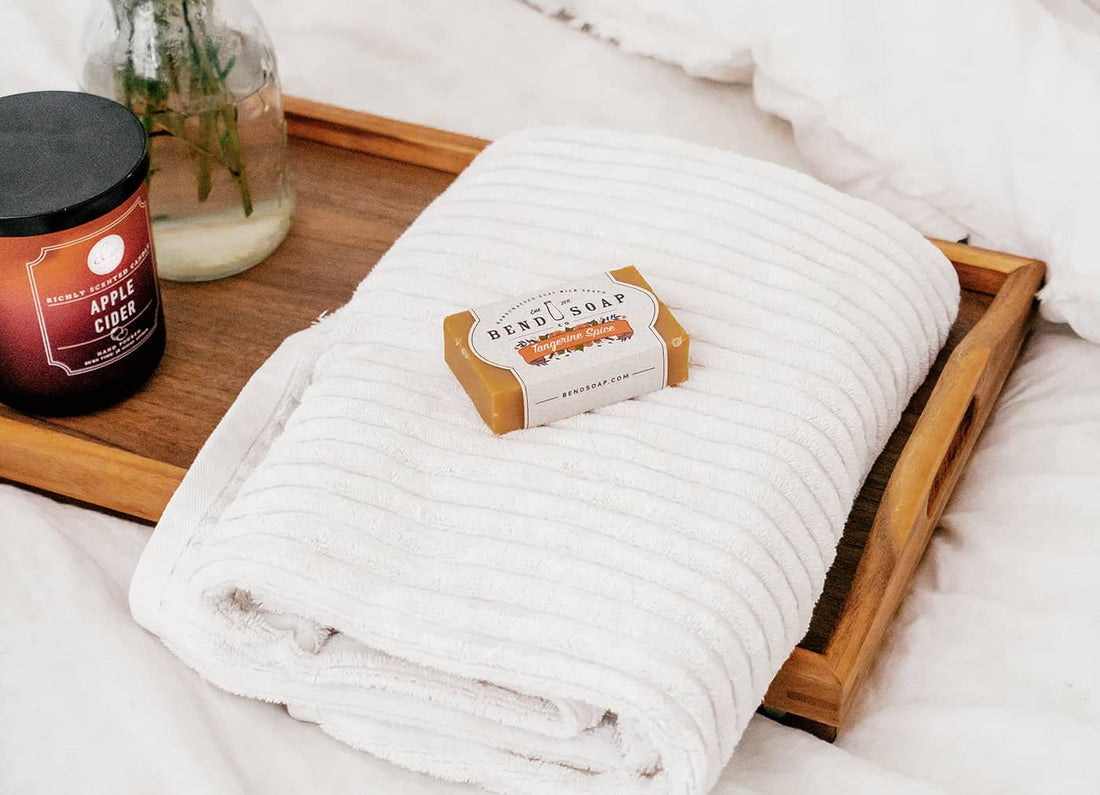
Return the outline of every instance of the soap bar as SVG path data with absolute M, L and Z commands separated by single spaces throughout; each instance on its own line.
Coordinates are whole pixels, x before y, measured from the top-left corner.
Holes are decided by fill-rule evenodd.
M 490 429 L 497 434 L 544 424 L 685 381 L 688 376 L 689 336 L 634 266 L 626 267 L 579 281 L 447 316 L 443 323 L 445 360 Z

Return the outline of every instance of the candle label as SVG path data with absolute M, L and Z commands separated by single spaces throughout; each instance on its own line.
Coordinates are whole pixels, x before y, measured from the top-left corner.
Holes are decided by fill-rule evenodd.
M 158 324 L 160 300 L 152 247 L 146 188 L 143 184 L 126 203 L 94 222 L 71 231 L 62 242 L 41 247 L 35 259 L 26 263 L 26 271 L 47 363 L 72 376 L 103 368 L 135 351 L 152 336 Z
M 655 328 L 660 304 L 649 290 L 616 280 L 609 272 L 589 279 L 471 310 L 475 321 L 469 332 L 469 348 L 481 361 L 513 372 L 524 394 L 525 427 L 532 427 L 660 389 L 667 384 L 667 354 L 664 340 Z

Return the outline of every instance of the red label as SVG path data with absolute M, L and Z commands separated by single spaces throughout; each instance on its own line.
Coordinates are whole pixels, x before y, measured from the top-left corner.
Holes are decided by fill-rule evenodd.
M 47 363 L 71 376 L 103 368 L 134 351 L 152 335 L 158 324 L 159 292 L 152 250 L 147 194 L 144 184 L 127 202 L 81 232 L 80 236 L 41 247 L 36 257 L 25 266 Z

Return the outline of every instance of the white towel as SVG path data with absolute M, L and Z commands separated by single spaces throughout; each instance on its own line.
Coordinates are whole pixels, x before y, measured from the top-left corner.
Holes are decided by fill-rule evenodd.
M 775 673 L 806 629 L 854 494 L 946 337 L 960 293 L 952 267 L 931 244 L 882 210 L 780 167 L 667 139 L 589 131 L 550 130 L 515 134 L 491 146 L 403 235 L 341 311 L 293 339 L 256 375 L 201 453 L 142 556 L 130 593 L 133 615 L 208 680 L 230 691 L 279 703 L 348 743 L 409 768 L 506 792 L 703 793 L 713 784 Z M 451 312 L 627 265 L 637 266 L 693 337 L 687 384 L 540 427 L 493 437 L 443 362 L 441 322 Z

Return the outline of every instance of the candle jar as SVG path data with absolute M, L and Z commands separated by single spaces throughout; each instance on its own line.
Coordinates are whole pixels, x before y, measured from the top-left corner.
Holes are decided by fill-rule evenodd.
M 287 161 L 286 136 L 275 57 L 269 38 L 248 0 L 94 0 L 84 33 L 85 61 L 81 86 L 130 107 L 143 123 L 149 137 L 151 162 L 150 195 L 160 277 L 180 281 L 201 281 L 232 275 L 261 262 L 278 246 L 289 230 L 295 200 Z
M 39 92 L 0 97 L 0 402 L 37 414 L 81 413 L 111 404 L 137 389 L 157 365 L 165 348 L 165 332 L 157 278 L 145 181 L 149 164 L 144 128 L 129 110 L 103 97 L 73 92 Z

